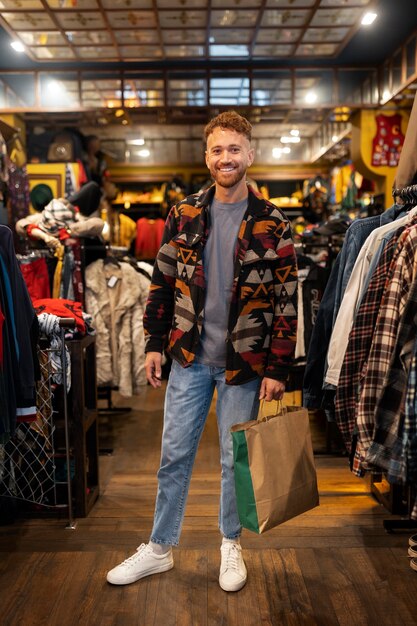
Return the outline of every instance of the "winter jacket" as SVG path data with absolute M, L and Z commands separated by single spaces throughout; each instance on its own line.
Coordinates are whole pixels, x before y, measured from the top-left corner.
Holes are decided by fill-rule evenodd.
M 89 265 L 85 270 L 86 286 L 86 309 L 93 317 L 97 335 L 96 341 L 97 359 L 97 382 L 99 386 L 107 386 L 118 387 L 120 394 L 127 397 L 140 391 L 140 385 L 146 384 L 146 376 L 144 366 L 144 348 L 143 313 L 148 293 L 149 281 L 127 263 L 108 263 L 100 259 Z
M 234 276 L 226 337 L 227 346 L 225 379 L 227 384 L 242 384 L 258 376 L 265 376 L 278 380 L 286 380 L 293 359 L 296 337 L 297 313 L 297 277 L 296 258 L 289 223 L 281 211 L 248 186 L 248 207 L 241 224 L 234 253 Z M 203 261 L 203 250 L 209 234 L 208 209 L 214 196 L 215 186 L 200 195 L 191 195 L 172 208 L 166 222 L 161 248 L 157 256 L 144 318 L 146 352 L 153 351 L 162 352 L 164 348 L 184 367 L 191 365 L 195 358 L 204 322 L 205 284 Z

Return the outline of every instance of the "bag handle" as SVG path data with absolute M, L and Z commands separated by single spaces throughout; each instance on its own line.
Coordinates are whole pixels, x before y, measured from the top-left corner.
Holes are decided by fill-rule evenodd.
M 287 409 L 282 400 L 273 400 L 269 402 L 264 400 L 260 400 L 260 406 L 257 421 L 262 422 L 267 421 L 273 417 L 280 415 L 284 415 L 287 413 Z M 272 402 L 276 403 L 276 409 L 274 413 L 267 415 L 263 415 L 265 407 L 265 404 L 272 404 Z

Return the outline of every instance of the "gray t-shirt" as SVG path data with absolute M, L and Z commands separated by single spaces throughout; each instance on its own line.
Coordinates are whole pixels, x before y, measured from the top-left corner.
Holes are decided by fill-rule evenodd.
M 234 252 L 239 229 L 248 204 L 247 198 L 237 203 L 222 203 L 214 199 L 210 207 L 211 230 L 203 254 L 203 262 L 207 288 L 205 306 L 203 331 L 197 358 L 198 362 L 217 367 L 224 367 L 226 360 L 226 335 L 228 323 L 228 315 L 233 283 L 234 261 Z

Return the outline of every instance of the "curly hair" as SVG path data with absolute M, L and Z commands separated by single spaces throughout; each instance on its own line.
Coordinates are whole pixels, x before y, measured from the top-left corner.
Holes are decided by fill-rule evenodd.
M 216 127 L 233 130 L 240 134 L 244 135 L 250 143 L 251 137 L 252 126 L 248 120 L 234 111 L 226 111 L 213 118 L 204 128 L 204 136 L 206 140 Z

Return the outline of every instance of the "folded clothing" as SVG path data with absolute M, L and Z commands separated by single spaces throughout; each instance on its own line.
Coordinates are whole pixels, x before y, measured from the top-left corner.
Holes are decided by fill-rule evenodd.
M 58 317 L 71 318 L 75 319 L 77 330 L 84 336 L 86 332 L 86 326 L 83 317 L 82 304 L 78 302 L 71 300 L 59 298 L 47 298 L 41 299 L 33 300 L 33 304 L 36 314 L 38 315 L 42 313 L 49 313 Z

